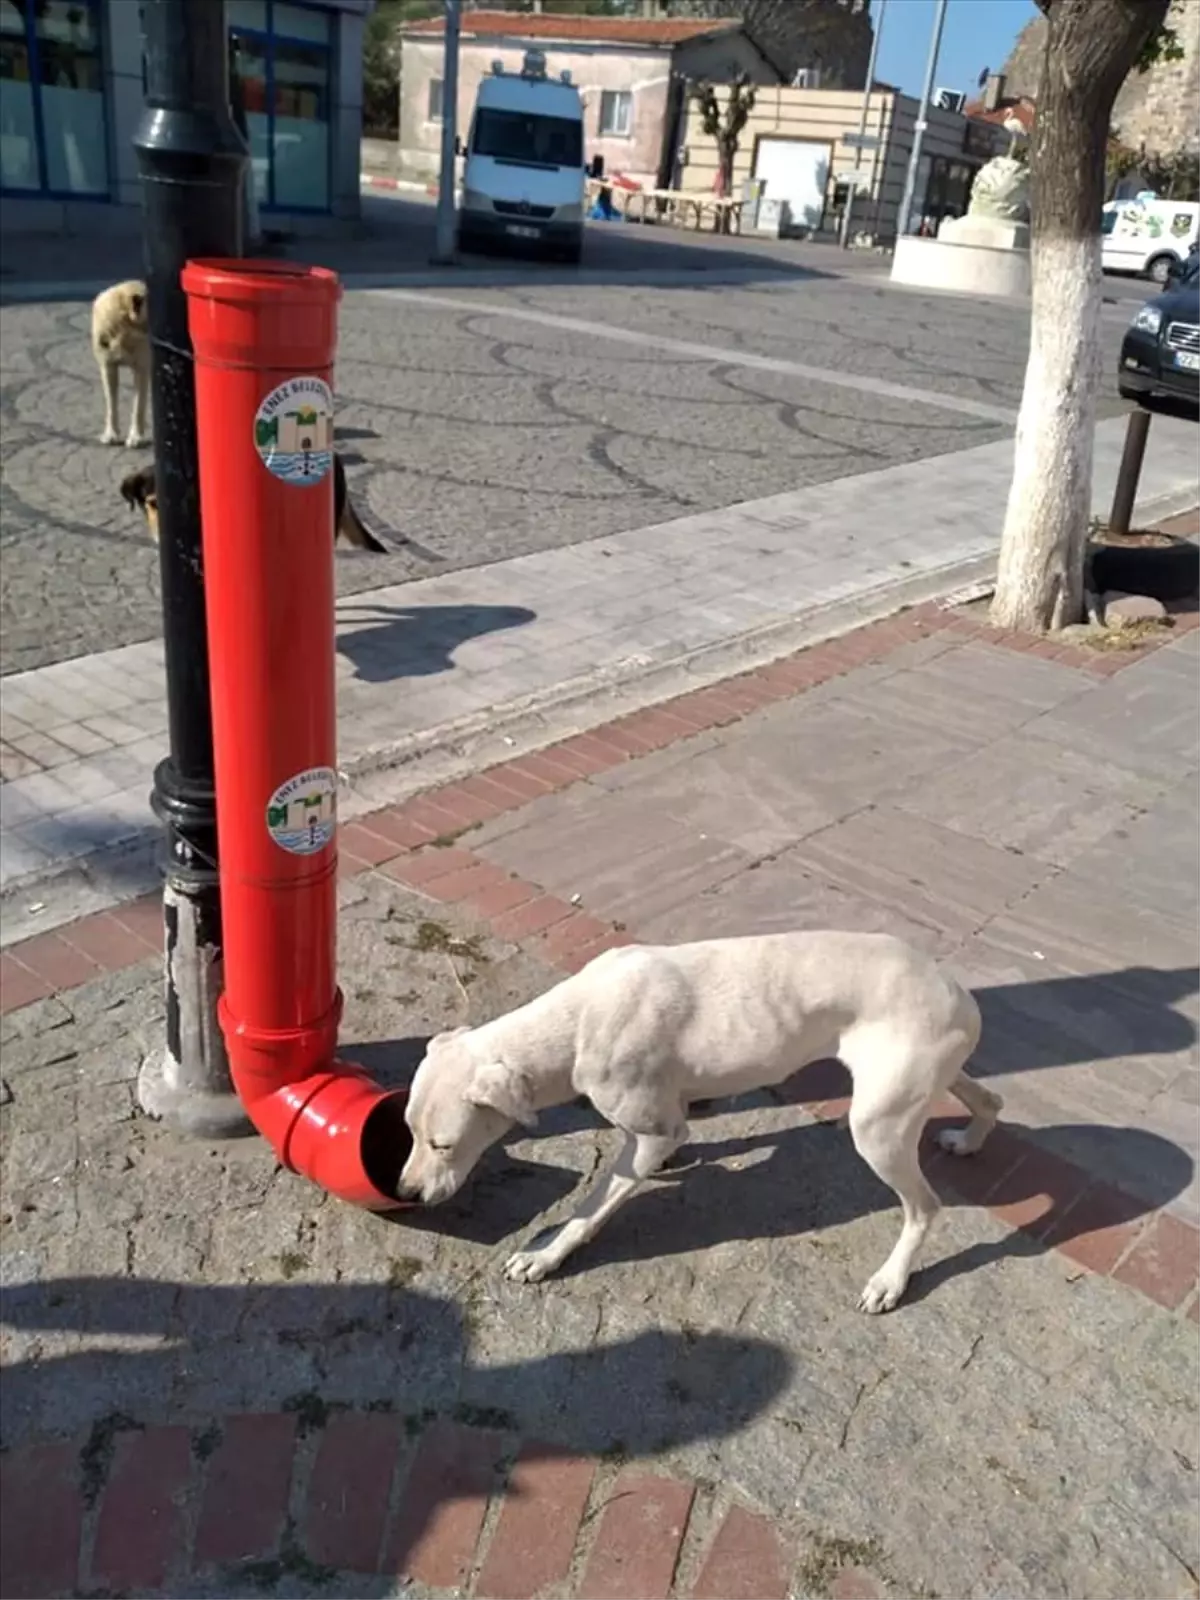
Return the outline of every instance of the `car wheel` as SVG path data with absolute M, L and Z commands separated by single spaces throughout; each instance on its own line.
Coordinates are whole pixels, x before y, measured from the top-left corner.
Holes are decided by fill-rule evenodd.
M 1172 267 L 1176 260 L 1174 256 L 1165 254 L 1154 258 L 1148 265 L 1147 274 L 1154 283 L 1164 286 L 1169 280 Z

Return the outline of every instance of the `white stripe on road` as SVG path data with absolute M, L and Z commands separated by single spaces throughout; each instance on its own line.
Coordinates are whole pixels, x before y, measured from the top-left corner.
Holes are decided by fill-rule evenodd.
M 1010 427 L 1017 421 L 1015 409 L 905 385 L 812 366 L 800 362 L 667 337 L 614 326 L 611 322 L 598 322 L 528 309 L 520 309 L 418 290 L 392 288 L 364 291 L 373 297 L 403 300 L 422 305 L 533 323 L 595 338 L 647 347 L 730 365 L 799 377 L 814 382 L 978 418 Z

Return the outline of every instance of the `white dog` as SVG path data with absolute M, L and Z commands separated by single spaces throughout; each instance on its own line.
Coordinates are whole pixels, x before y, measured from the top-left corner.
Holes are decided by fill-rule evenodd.
M 97 296 L 92 306 L 91 345 L 101 375 L 105 404 L 105 425 L 99 441 L 105 444 L 119 444 L 118 413 L 119 372 L 123 366 L 132 373 L 134 401 L 125 443 L 129 449 L 149 444 L 148 405 L 150 396 L 151 362 L 146 285 L 138 280 L 129 280 L 110 287 Z
M 461 1028 L 432 1039 L 413 1081 L 406 1114 L 414 1145 L 400 1177 L 399 1195 L 435 1205 L 458 1191 L 486 1149 L 515 1124 L 532 1126 L 539 1112 L 583 1094 L 627 1139 L 616 1161 L 572 1216 L 546 1243 L 511 1256 L 505 1270 L 513 1280 L 540 1281 L 587 1241 L 686 1140 L 689 1102 L 730 1096 L 781 1082 L 812 1061 L 837 1056 L 853 1075 L 850 1129 L 859 1154 L 901 1200 L 904 1221 L 897 1245 L 861 1293 L 860 1308 L 871 1313 L 892 1309 L 905 1292 L 916 1254 L 940 1204 L 921 1173 L 917 1146 L 935 1098 L 950 1090 L 971 1113 L 967 1127 L 942 1134 L 943 1147 L 961 1156 L 978 1151 L 996 1121 L 1002 1101 L 962 1072 L 980 1035 L 980 1015 L 973 997 L 920 951 L 889 935 L 830 932 L 798 932 L 661 947 L 624 947 L 604 953 L 575 975 L 523 1007 L 478 1028 Z

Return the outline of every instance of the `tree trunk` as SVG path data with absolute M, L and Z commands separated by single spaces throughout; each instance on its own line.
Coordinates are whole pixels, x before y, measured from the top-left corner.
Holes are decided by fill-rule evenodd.
M 1106 145 L 1111 110 L 1121 84 L 1167 12 L 1168 0 L 1037 0 L 1050 21 L 1031 152 L 1031 257 L 1032 303 L 1030 350 L 1016 434 L 1014 468 L 1002 539 L 992 621 L 1001 626 L 1032 630 L 1064 626 L 1083 617 L 1083 572 L 1091 505 L 1093 446 L 1099 362 L 1101 283 L 1099 226 L 1104 195 Z
M 730 146 L 727 141 L 721 140 L 718 149 L 718 181 L 720 197 L 725 198 L 731 195 L 733 190 L 733 176 L 737 150 L 736 141 Z M 729 215 L 727 209 L 723 208 L 718 212 L 716 221 L 717 229 L 724 234 L 729 231 Z

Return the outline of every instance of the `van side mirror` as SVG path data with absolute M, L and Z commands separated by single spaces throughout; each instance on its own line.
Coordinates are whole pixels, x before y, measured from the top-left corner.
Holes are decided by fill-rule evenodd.
M 603 155 L 598 154 L 593 157 L 588 169 L 588 176 L 594 179 L 599 179 L 603 177 L 605 165 Z
M 466 150 L 464 142 L 461 136 L 456 136 L 455 143 L 455 155 L 461 157 L 466 154 Z

